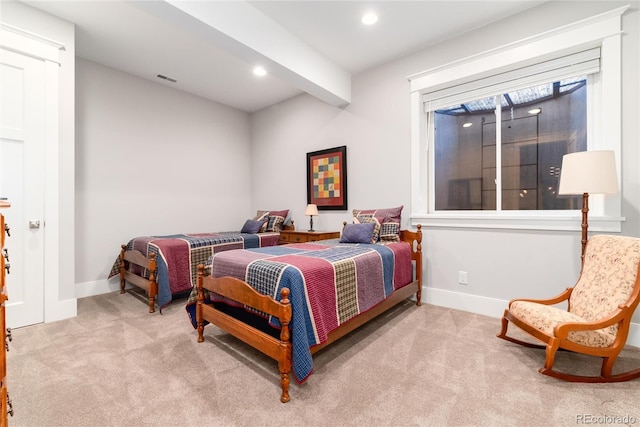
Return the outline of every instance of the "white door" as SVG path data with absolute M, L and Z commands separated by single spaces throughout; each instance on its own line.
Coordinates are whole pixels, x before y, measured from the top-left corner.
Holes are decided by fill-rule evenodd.
M 13 328 L 44 322 L 44 149 L 45 127 L 45 65 L 44 61 L 10 51 L 2 47 L 0 51 L 0 196 L 9 198 L 12 207 L 3 211 L 11 234 L 5 241 L 9 256 L 10 270 L 6 278 L 6 286 L 8 297 L 6 314 L 8 327 Z

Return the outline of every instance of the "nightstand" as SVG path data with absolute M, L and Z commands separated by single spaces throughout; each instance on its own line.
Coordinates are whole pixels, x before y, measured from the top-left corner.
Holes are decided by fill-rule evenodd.
M 340 238 L 340 231 L 312 231 L 290 230 L 281 230 L 280 233 L 279 244 L 300 243 L 337 238 Z

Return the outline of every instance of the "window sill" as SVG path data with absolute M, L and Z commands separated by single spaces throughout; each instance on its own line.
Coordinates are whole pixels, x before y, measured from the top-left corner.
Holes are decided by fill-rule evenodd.
M 411 226 L 420 224 L 424 227 L 459 228 L 480 229 L 503 229 L 526 230 L 573 231 L 581 231 L 582 216 L 580 212 L 565 215 L 557 214 L 552 215 L 523 213 L 469 212 L 457 212 L 453 213 L 423 214 L 412 214 L 411 219 Z M 588 215 L 589 231 L 617 233 L 621 232 L 621 224 L 625 221 L 625 217 L 612 217 Z

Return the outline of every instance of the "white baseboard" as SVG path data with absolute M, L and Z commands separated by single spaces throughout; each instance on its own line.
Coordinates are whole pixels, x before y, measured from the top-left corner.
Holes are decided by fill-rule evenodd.
M 44 323 L 48 323 L 75 317 L 77 316 L 77 299 L 74 298 L 55 302 L 56 303 L 50 304 L 48 303 L 46 307 L 45 314 Z
M 76 298 L 81 298 L 104 294 L 114 292 L 120 290 L 120 284 L 119 280 L 110 280 L 105 279 L 101 280 L 89 282 L 79 283 L 75 283 L 75 292 Z
M 507 307 L 509 301 L 445 290 L 427 287 L 423 287 L 423 293 L 426 297 L 426 303 L 449 308 L 457 309 L 500 319 L 504 311 Z M 640 347 L 640 324 L 636 323 L 631 323 L 627 344 L 636 347 Z M 496 321 L 496 334 L 499 330 L 500 326 L 500 322 Z
M 508 305 L 508 300 L 504 300 L 438 289 L 427 287 L 423 287 L 423 294 L 427 303 L 439 306 L 461 310 L 496 318 L 500 319 L 505 309 Z M 75 292 L 76 298 L 80 298 L 118 291 L 120 285 L 118 280 L 109 281 L 105 279 L 97 281 L 80 283 L 75 284 Z M 626 343 L 635 347 L 640 347 L 640 324 L 632 322 L 627 342 Z M 74 306 L 74 313 L 71 317 L 75 316 L 75 300 L 73 300 Z M 500 327 L 499 322 L 496 322 L 496 328 Z

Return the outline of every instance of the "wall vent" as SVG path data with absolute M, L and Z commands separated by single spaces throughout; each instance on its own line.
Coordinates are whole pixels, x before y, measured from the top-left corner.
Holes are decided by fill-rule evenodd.
M 157 77 L 161 79 L 163 79 L 169 81 L 173 83 L 175 83 L 178 81 L 174 79 L 160 74 L 157 74 Z

